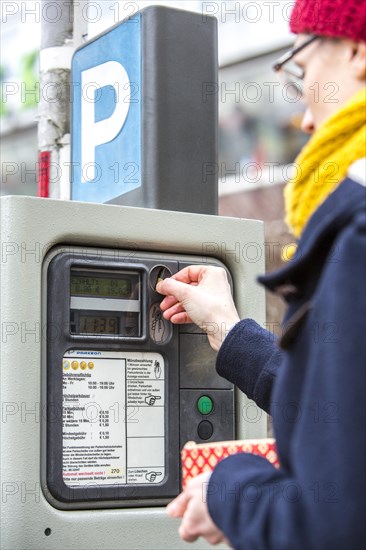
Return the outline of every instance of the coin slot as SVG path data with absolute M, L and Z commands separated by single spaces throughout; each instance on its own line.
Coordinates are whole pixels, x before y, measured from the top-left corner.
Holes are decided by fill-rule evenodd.
M 163 280 L 172 276 L 172 274 L 170 270 L 166 267 L 161 265 L 158 265 L 153 268 L 150 273 L 149 282 L 150 282 L 150 286 L 154 292 L 157 292 L 156 288 L 157 284 Z

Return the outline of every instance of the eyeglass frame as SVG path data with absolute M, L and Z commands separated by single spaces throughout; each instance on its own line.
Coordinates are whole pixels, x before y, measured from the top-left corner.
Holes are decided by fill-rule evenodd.
M 299 46 L 293 48 L 287 52 L 277 60 L 277 62 L 273 65 L 273 69 L 276 73 L 282 70 L 288 74 L 297 78 L 303 81 L 304 75 L 304 70 L 301 76 L 293 74 L 292 72 L 287 70 L 284 66 L 290 60 L 301 51 L 316 40 L 322 38 L 318 35 L 313 35 L 307 40 Z

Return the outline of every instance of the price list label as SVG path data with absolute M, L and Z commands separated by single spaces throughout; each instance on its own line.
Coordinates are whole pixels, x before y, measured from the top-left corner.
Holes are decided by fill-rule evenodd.
M 165 447 L 164 420 L 165 400 L 164 361 L 162 356 L 156 353 L 88 352 L 74 350 L 65 355 L 62 362 L 63 376 L 63 479 L 68 486 L 73 487 L 89 485 L 126 484 L 148 484 L 161 482 L 165 473 Z

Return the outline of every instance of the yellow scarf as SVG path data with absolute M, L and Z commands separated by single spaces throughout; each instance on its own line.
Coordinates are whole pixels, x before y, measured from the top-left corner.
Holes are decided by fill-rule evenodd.
M 296 159 L 296 175 L 287 185 L 285 189 L 285 199 L 286 221 L 294 235 L 299 238 L 310 217 L 320 205 L 336 188 L 345 177 L 351 164 L 357 160 L 366 156 L 366 87 L 354 95 L 347 104 L 333 115 L 317 130 Z

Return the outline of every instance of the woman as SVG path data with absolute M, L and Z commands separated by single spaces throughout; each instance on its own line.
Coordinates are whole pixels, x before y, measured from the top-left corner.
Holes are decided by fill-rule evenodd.
M 219 373 L 234 383 L 261 407 L 272 414 L 281 468 L 277 470 L 261 457 L 248 454 L 234 455 L 220 462 L 211 475 L 199 475 L 167 508 L 172 517 L 183 517 L 179 535 L 188 542 L 202 536 L 212 544 L 224 541 L 239 549 L 330 549 L 361 548 L 365 546 L 365 459 L 366 279 L 365 115 L 366 11 L 364 0 L 297 0 L 290 21 L 291 30 L 298 35 L 294 48 L 275 65 L 277 71 L 290 72 L 289 64 L 295 62 L 307 107 L 301 128 L 313 135 L 298 158 L 298 173 L 285 189 L 286 219 L 295 236 L 299 239 L 297 252 L 291 261 L 278 272 L 259 278 L 263 285 L 284 297 L 288 305 L 281 338 L 275 345 L 272 336 L 250 319 L 239 320 L 224 271 L 206 266 L 188 268 L 160 283 L 157 290 L 166 296 L 162 303 L 165 318 L 175 323 L 194 322 L 202 327 L 213 322 L 231 328 L 226 338 L 222 333 L 208 334 L 211 346 L 218 352 L 216 368 Z

